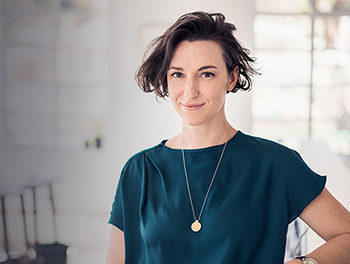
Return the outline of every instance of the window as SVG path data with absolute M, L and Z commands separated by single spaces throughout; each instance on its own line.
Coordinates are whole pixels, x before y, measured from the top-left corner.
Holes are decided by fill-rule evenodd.
M 105 130 L 107 116 L 109 85 L 109 53 L 108 0 L 99 1 L 69 0 L 54 1 L 20 0 L 8 0 L 3 3 L 4 11 L 4 80 L 3 91 L 4 97 L 2 106 L 5 138 L 5 142 L 7 146 L 32 147 L 50 149 L 82 149 L 90 144 L 99 149 Z
M 350 0 L 299 0 L 295 1 L 277 0 L 256 0 L 256 15 L 254 25 L 254 48 L 258 64 L 261 68 L 262 75 L 255 79 L 255 90 L 253 96 L 253 132 L 284 143 L 296 148 L 300 141 L 309 137 L 326 142 L 335 153 L 350 155 L 350 29 Z

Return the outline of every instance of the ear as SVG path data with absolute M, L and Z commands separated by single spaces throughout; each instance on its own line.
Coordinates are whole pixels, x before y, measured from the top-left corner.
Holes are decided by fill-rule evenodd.
M 229 84 L 228 91 L 232 91 L 236 84 L 238 79 L 239 72 L 239 68 L 237 65 L 232 72 L 231 72 L 229 77 L 230 79 Z

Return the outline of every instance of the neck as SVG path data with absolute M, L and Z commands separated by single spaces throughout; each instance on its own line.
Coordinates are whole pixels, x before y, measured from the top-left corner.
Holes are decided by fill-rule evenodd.
M 222 122 L 219 124 L 211 125 L 211 127 L 207 127 L 210 125 L 194 126 L 183 125 L 183 129 L 181 134 L 179 134 L 181 148 L 186 149 L 194 149 L 203 148 L 223 144 L 234 136 L 237 131 L 225 120 L 227 122 Z

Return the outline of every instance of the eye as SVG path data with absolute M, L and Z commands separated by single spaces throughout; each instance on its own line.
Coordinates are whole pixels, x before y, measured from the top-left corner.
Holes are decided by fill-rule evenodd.
M 203 76 L 204 78 L 208 78 L 214 76 L 216 75 L 210 72 L 204 72 L 200 75 Z
M 170 75 L 176 78 L 180 78 L 183 77 L 183 73 L 179 72 L 175 72 Z

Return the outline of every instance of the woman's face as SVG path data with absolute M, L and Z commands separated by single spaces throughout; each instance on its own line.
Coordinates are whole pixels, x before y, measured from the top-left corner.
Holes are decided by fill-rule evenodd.
M 169 96 L 176 111 L 187 124 L 192 125 L 199 125 L 211 122 L 217 120 L 224 120 L 224 108 L 226 95 L 226 91 L 234 88 L 237 78 L 237 71 L 229 77 L 223 55 L 222 47 L 218 43 L 208 40 L 203 40 L 190 42 L 186 40 L 179 43 L 174 51 L 167 74 L 167 80 Z

